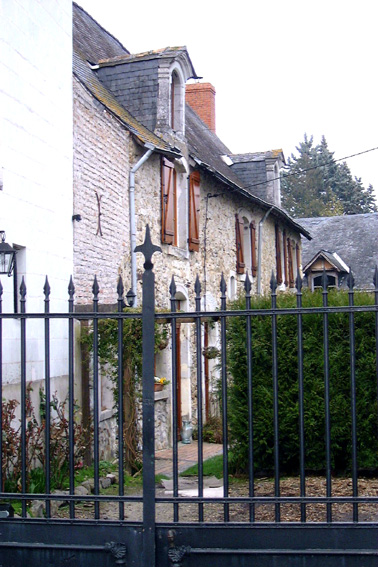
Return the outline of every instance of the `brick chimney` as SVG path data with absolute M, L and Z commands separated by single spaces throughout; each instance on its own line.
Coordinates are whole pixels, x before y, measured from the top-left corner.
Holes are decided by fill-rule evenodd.
M 208 127 L 214 134 L 216 130 L 215 113 L 215 96 L 216 92 L 214 87 L 209 83 L 195 83 L 186 85 L 186 101 Z

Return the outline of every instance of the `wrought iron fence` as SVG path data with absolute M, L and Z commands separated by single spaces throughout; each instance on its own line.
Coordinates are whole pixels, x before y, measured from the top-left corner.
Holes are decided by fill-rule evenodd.
M 3 398 L 3 343 L 7 319 L 20 320 L 20 468 L 18 490 L 5 491 L 4 461 L 7 457 L 4 404 L 0 408 L 1 469 L 0 474 L 0 501 L 10 503 L 21 502 L 18 524 L 27 524 L 36 520 L 28 517 L 28 502 L 42 500 L 45 514 L 37 522 L 49 525 L 84 523 L 95 527 L 102 524 L 132 525 L 131 539 L 144 542 L 134 544 L 134 556 L 143 555 L 143 565 L 154 565 L 156 546 L 168 553 L 171 564 L 180 565 L 189 548 L 179 546 L 172 531 L 162 545 L 155 535 L 167 534 L 162 529 L 191 524 L 204 528 L 212 524 L 223 528 L 241 526 L 251 528 L 261 523 L 279 526 L 291 521 L 304 527 L 315 522 L 308 511 L 320 506 L 326 513 L 318 522 L 330 526 L 341 521 L 332 511 L 339 505 L 349 506 L 352 515 L 343 517 L 342 522 L 378 524 L 378 497 L 376 491 L 359 493 L 359 475 L 355 316 L 361 313 L 370 313 L 373 318 L 374 348 L 371 353 L 372 381 L 377 387 L 378 367 L 378 270 L 374 276 L 373 302 L 368 305 L 355 305 L 352 274 L 349 278 L 348 305 L 329 306 L 326 275 L 323 276 L 322 304 L 316 307 L 302 306 L 302 280 L 298 274 L 296 294 L 291 294 L 294 304 L 290 308 L 277 305 L 277 281 L 272 275 L 269 307 L 257 308 L 252 305 L 252 286 L 247 274 L 245 281 L 245 308 L 229 308 L 226 301 L 226 283 L 222 274 L 220 285 L 220 310 L 202 312 L 201 284 L 197 276 L 194 288 L 195 311 L 177 312 L 175 279 L 170 282 L 170 313 L 155 313 L 152 255 L 159 249 L 152 245 L 147 231 L 146 242 L 137 249 L 145 255 L 143 282 L 143 308 L 141 314 L 124 311 L 122 280 L 118 282 L 117 311 L 105 312 L 99 308 L 99 285 L 94 278 L 92 311 L 84 313 L 75 312 L 75 291 L 72 279 L 69 284 L 67 313 L 50 313 L 49 303 L 51 290 L 47 278 L 44 286 L 45 308 L 43 313 L 26 313 L 27 290 L 23 279 L 20 289 L 20 314 L 2 313 L 2 288 L 0 283 L 0 394 Z M 162 320 L 170 322 L 171 334 L 172 408 L 177 408 L 177 378 L 176 333 L 177 325 L 186 321 L 193 327 L 192 377 L 195 381 L 198 440 L 198 478 L 195 494 L 187 495 L 180 489 L 178 421 L 177 411 L 172 411 L 172 493 L 156 492 L 155 479 L 154 420 L 154 325 Z M 143 370 L 142 374 L 143 412 L 143 490 L 138 494 L 131 494 L 125 489 L 124 446 L 123 321 L 130 319 L 141 319 L 143 328 Z M 342 313 L 349 321 L 348 347 L 349 359 L 344 363 L 349 367 L 350 389 L 350 439 L 351 461 L 349 493 L 334 493 L 332 454 L 334 439 L 331 434 L 330 358 L 335 345 L 329 344 L 329 317 Z M 304 368 L 304 319 L 315 314 L 322 319 L 322 335 L 317 338 L 322 347 L 323 365 L 322 370 L 324 405 L 324 493 L 309 493 L 307 489 L 308 474 L 305 418 L 306 414 Z M 104 493 L 100 486 L 99 391 L 99 324 L 104 320 L 114 320 L 117 326 L 118 376 L 117 416 L 118 444 L 116 448 L 119 481 L 116 493 Z M 75 321 L 90 321 L 93 328 L 93 389 L 91 435 L 90 441 L 94 480 L 93 493 L 79 495 L 76 488 L 75 433 Z M 204 478 L 203 431 L 204 427 L 203 358 L 202 324 L 206 319 L 219 327 L 219 361 L 218 368 L 223 444 L 222 458 L 223 480 L 221 494 L 209 496 Z M 282 491 L 283 480 L 281 471 L 282 435 L 280 428 L 280 365 L 277 327 L 281 318 L 295 317 L 297 362 L 295 379 L 298 389 L 298 443 L 299 467 L 296 485 Z M 270 375 L 272 406 L 272 479 L 268 493 L 258 489 L 261 482 L 255 460 L 256 445 L 254 393 L 255 365 L 252 326 L 256 318 L 269 319 L 271 328 Z M 53 417 L 56 405 L 51 387 L 51 351 L 50 326 L 53 319 L 66 321 L 68 328 L 68 361 L 67 378 L 68 414 L 66 426 L 68 485 L 67 494 L 53 492 L 51 483 Z M 43 438 L 41 445 L 44 456 L 44 489 L 35 494 L 30 487 L 31 462 L 28 441 L 30 417 L 28 413 L 27 356 L 28 347 L 26 331 L 28 322 L 36 319 L 44 322 L 44 379 Z M 230 321 L 242 319 L 245 330 L 244 356 L 246 372 L 246 438 L 248 458 L 243 491 L 237 491 L 231 476 L 233 472 L 230 456 L 235 440 L 229 431 L 230 412 L 229 401 L 233 380 L 229 365 L 228 337 Z M 52 503 L 63 500 L 68 504 L 67 512 L 58 518 Z M 256 552 L 244 549 L 237 537 L 230 552 L 250 554 Z M 93 503 L 92 514 L 83 514 L 80 504 Z M 192 554 L 205 553 L 194 536 Z M 273 514 L 259 519 L 259 513 L 264 507 L 273 510 Z M 289 507 L 298 510 L 288 519 L 281 512 Z M 366 553 L 375 556 L 374 543 L 370 538 Z M 369 505 L 369 515 L 361 518 L 360 509 Z M 128 516 L 128 509 L 140 507 L 137 515 Z M 62 546 L 71 535 L 60 536 Z M 29 546 L 37 545 L 30 534 Z M 378 414 L 369 418 L 377 423 Z M 119 556 L 125 551 L 120 543 Z M 3 518 L 10 512 L 6 507 Z M 113 556 L 118 557 L 113 545 Z M 15 520 L 9 517 L 4 522 Z

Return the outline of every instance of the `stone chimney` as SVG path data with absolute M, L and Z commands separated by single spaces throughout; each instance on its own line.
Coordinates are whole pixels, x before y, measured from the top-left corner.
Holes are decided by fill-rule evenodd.
M 215 96 L 216 92 L 214 87 L 209 83 L 195 83 L 186 85 L 186 101 L 208 127 L 214 134 L 216 130 L 215 113 Z

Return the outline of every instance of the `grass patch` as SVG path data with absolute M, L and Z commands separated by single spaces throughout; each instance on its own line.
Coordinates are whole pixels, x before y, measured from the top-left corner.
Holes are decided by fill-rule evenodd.
M 223 455 L 217 455 L 203 462 L 203 476 L 214 476 L 219 479 L 223 477 Z M 193 465 L 181 473 L 180 476 L 184 477 L 185 476 L 198 476 L 198 465 Z

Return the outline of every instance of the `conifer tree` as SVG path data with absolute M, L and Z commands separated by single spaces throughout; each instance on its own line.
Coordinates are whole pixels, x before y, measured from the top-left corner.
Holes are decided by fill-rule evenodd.
M 325 137 L 322 137 L 320 144 L 314 146 L 313 137 L 308 137 L 305 133 L 304 140 L 296 148 L 298 155 L 291 154 L 287 163 L 288 167 L 282 178 L 282 204 L 293 217 L 310 217 L 377 212 L 377 206 L 372 185 L 365 189 L 360 178 L 353 177 L 346 162 L 338 163 L 334 158 L 334 153 L 329 150 Z

